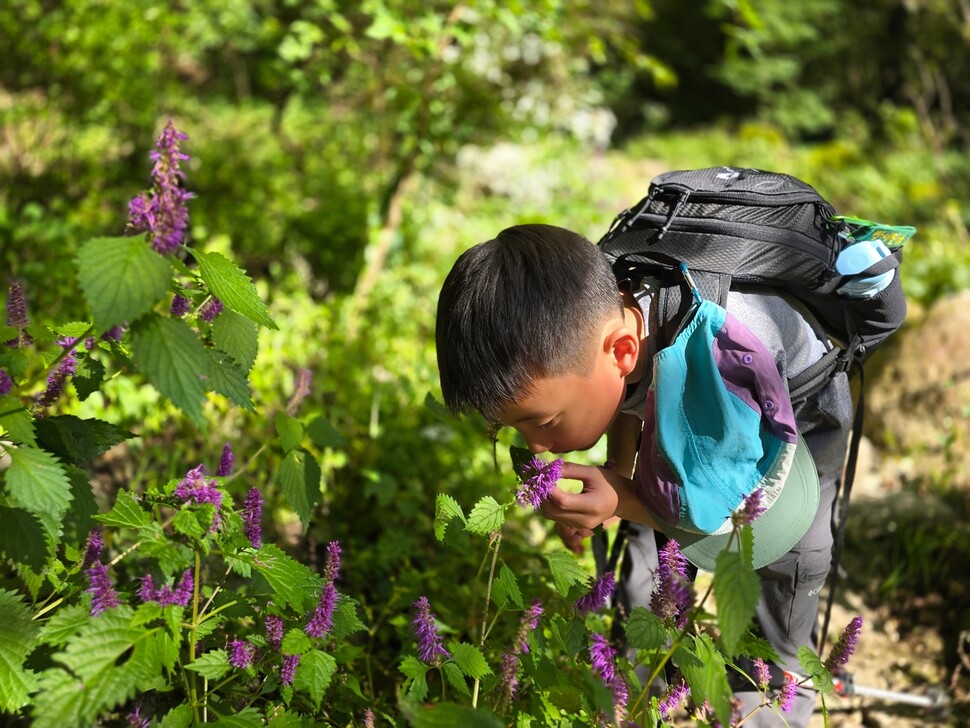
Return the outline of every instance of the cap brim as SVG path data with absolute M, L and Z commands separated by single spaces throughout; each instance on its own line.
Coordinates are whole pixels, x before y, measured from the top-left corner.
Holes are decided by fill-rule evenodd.
M 793 461 L 783 489 L 774 505 L 751 524 L 754 537 L 753 566 L 758 569 L 771 564 L 789 551 L 805 534 L 815 518 L 818 507 L 820 490 L 816 467 L 810 451 L 800 434 Z M 726 549 L 730 540 L 732 550 L 738 551 L 738 538 L 731 539 L 731 533 L 709 536 L 673 527 L 661 521 L 662 529 L 667 536 L 677 541 L 684 556 L 693 564 L 702 570 L 713 572 L 718 555 Z

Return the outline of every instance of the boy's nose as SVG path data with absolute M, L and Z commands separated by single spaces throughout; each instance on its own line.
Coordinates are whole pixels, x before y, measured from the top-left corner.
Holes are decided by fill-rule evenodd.
M 529 449 L 531 453 L 536 455 L 549 451 L 550 447 L 546 445 L 536 442 L 529 442 Z

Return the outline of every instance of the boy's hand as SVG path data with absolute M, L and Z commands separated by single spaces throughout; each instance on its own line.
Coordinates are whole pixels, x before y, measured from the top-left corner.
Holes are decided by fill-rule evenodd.
M 556 487 L 544 503 L 541 510 L 545 516 L 585 534 L 590 536 L 593 529 L 615 515 L 619 499 L 615 488 L 607 479 L 607 471 L 611 477 L 622 479 L 617 474 L 595 467 L 563 462 L 561 478 L 581 481 L 583 485 L 581 493 L 569 493 Z
M 584 552 L 583 540 L 592 536 L 594 531 L 587 529 L 577 528 L 560 522 L 556 522 L 554 527 L 556 532 L 566 547 L 575 554 L 580 555 Z

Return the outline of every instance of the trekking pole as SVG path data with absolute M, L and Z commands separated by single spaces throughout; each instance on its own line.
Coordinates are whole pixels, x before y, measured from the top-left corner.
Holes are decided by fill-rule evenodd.
M 944 708 L 948 703 L 946 695 L 940 691 L 930 695 L 917 695 L 909 693 L 887 690 L 865 686 L 855 684 L 853 676 L 849 673 L 843 673 L 833 679 L 836 694 L 841 697 L 856 696 L 870 697 L 898 703 L 931 708 Z

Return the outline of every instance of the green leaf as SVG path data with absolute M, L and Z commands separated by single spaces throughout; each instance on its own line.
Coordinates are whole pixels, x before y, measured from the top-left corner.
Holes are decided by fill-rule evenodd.
M 130 491 L 122 490 L 117 495 L 114 506 L 108 513 L 98 515 L 94 517 L 103 524 L 116 527 L 125 527 L 137 529 L 149 524 L 150 517 L 135 499 L 134 495 Z
M 177 533 L 196 540 L 203 538 L 207 533 L 212 522 L 212 518 L 208 517 L 193 507 L 183 507 L 172 519 L 172 528 Z
M 735 655 L 739 640 L 751 624 L 760 595 L 760 580 L 751 563 L 745 564 L 745 560 L 741 552 L 723 551 L 717 556 L 713 582 L 713 586 L 717 610 L 718 623 L 721 629 L 720 643 L 728 657 Z
M 280 440 L 284 451 L 288 452 L 296 448 L 302 440 L 304 432 L 302 423 L 297 419 L 288 415 L 283 412 L 278 412 L 275 418 L 275 428 Z
M 434 530 L 437 541 L 443 541 L 448 523 L 455 518 L 459 518 L 463 523 L 467 523 L 461 507 L 453 497 L 439 493 L 436 497 L 435 515 L 434 522 Z
M 36 446 L 36 440 L 34 432 L 34 419 L 30 414 L 19 402 L 12 398 L 0 399 L 0 412 L 6 413 L 0 416 L 0 434 L 5 433 L 12 441 L 24 445 Z
M 80 401 L 85 401 L 90 395 L 99 390 L 104 380 L 105 368 L 101 362 L 87 355 L 79 360 L 76 373 L 71 380 Z
M 230 356 L 240 367 L 246 373 L 250 372 L 255 362 L 258 352 L 258 329 L 256 324 L 249 319 L 229 309 L 224 309 L 212 324 L 212 342 L 217 348 Z
M 40 639 L 43 643 L 55 646 L 62 646 L 82 628 L 91 618 L 88 609 L 80 605 L 72 605 L 59 609 L 44 625 L 40 634 Z
M 265 304 L 260 298 L 256 289 L 245 272 L 220 253 L 204 253 L 193 251 L 202 277 L 210 291 L 216 297 L 228 308 L 257 323 L 272 329 L 278 328 L 271 317 Z
M 302 656 L 295 675 L 293 684 L 295 688 L 305 690 L 309 695 L 318 709 L 325 693 L 337 668 L 336 660 L 330 655 L 317 649 Z
M 227 674 L 231 668 L 226 651 L 222 649 L 214 649 L 205 653 L 195 660 L 184 667 L 193 671 L 210 680 L 217 680 Z
M 240 367 L 229 355 L 217 350 L 207 349 L 210 365 L 205 382 L 209 390 L 227 397 L 231 401 L 249 411 L 254 411 L 246 373 Z
M 517 579 L 514 573 L 507 565 L 503 563 L 499 571 L 499 573 L 493 585 L 492 598 L 497 607 L 501 608 L 508 603 L 510 603 L 519 608 L 524 608 L 524 603 Z
M 76 339 L 84 334 L 86 334 L 91 327 L 91 323 L 80 321 L 78 322 L 71 322 L 59 325 L 53 327 L 53 329 L 58 336 L 69 337 Z
M 458 725 L 464 728 L 502 728 L 505 724 L 498 716 L 484 708 L 478 708 L 450 703 L 442 703 L 428 707 L 424 707 L 416 713 L 410 724 L 413 728 L 453 728 Z
M 806 676 L 811 678 L 812 682 L 813 688 L 823 694 L 830 694 L 834 692 L 834 685 L 831 675 L 822 662 L 812 649 L 806 646 L 803 646 L 798 649 L 796 654 Z
M 150 248 L 142 236 L 135 237 L 97 238 L 89 241 L 82 246 L 76 258 L 79 284 L 90 307 L 97 330 L 104 331 L 118 324 L 135 321 L 150 310 L 166 293 L 172 274 L 171 266 L 167 260 Z
M 504 507 L 493 498 L 489 496 L 485 496 L 477 502 L 469 515 L 465 528 L 468 532 L 484 535 L 500 530 L 504 522 Z
M 253 560 L 253 564 L 259 574 L 265 578 L 274 593 L 274 602 L 282 607 L 291 606 L 298 612 L 302 612 L 305 604 L 316 599 L 320 589 L 322 580 L 304 565 L 294 560 L 273 544 L 265 544 Z
M 248 707 L 240 711 L 221 717 L 212 724 L 221 728 L 261 728 L 264 724 L 263 717 L 260 711 L 253 707 Z
M 366 625 L 358 618 L 357 601 L 342 595 L 333 613 L 334 625 L 331 631 L 331 638 L 339 644 L 348 635 L 367 629 Z
M 10 713 L 16 712 L 27 703 L 30 692 L 35 689 L 36 683 L 33 673 L 24 669 L 24 662 L 37 644 L 40 627 L 32 618 L 31 612 L 20 596 L 14 592 L 0 589 L 0 711 Z
M 441 667 L 445 677 L 450 685 L 456 690 L 463 695 L 470 696 L 471 694 L 464 674 L 457 664 L 450 662 L 446 662 Z
M 72 497 L 71 485 L 62 466 L 54 456 L 43 450 L 30 447 L 5 448 L 12 462 L 6 472 L 6 482 L 12 505 L 20 506 L 41 517 L 48 517 L 59 523 L 70 504 Z
M 161 724 L 161 728 L 190 728 L 194 720 L 194 718 L 191 706 L 187 704 L 181 704 L 169 711 L 163 718 Z
M 293 628 L 286 633 L 282 641 L 281 648 L 281 652 L 288 655 L 303 654 L 312 648 L 312 642 L 302 628 Z
M 318 416 L 309 422 L 306 428 L 307 433 L 311 439 L 318 447 L 336 449 L 343 447 L 346 443 L 345 439 L 340 433 L 327 419 L 322 416 Z
M 639 650 L 654 650 L 665 646 L 667 638 L 661 619 L 644 607 L 636 606 L 631 612 L 626 625 L 626 636 L 629 646 Z
M 304 449 L 297 449 L 287 453 L 280 466 L 279 479 L 287 502 L 299 516 L 304 529 L 308 527 L 310 518 L 321 497 L 320 488 L 321 470 L 313 455 Z
M 27 565 L 35 572 L 39 572 L 47 560 L 48 552 L 45 530 L 37 516 L 23 509 L 0 506 L 0 551 L 14 562 Z
M 693 639 L 694 651 L 683 645 L 677 653 L 676 661 L 691 689 L 691 694 L 694 699 L 700 701 L 706 699 L 720 722 L 725 725 L 729 723 L 731 712 L 731 690 L 728 682 L 724 658 L 717 650 L 708 635 L 703 634 Z
M 72 504 L 65 516 L 63 523 L 65 542 L 79 545 L 85 541 L 92 528 L 95 524 L 94 517 L 98 514 L 99 508 L 86 472 L 73 466 L 67 466 L 66 471 L 71 484 L 72 494 Z
M 587 638 L 587 631 L 581 618 L 566 619 L 556 614 L 550 622 L 550 627 L 553 638 L 562 650 L 567 654 L 574 655 L 580 653 L 584 648 Z
M 558 551 L 546 556 L 558 592 L 563 596 L 567 596 L 571 587 L 576 584 L 585 584 L 588 580 L 589 576 L 585 569 L 580 565 L 575 557 L 568 553 L 562 551 Z
M 207 387 L 206 380 L 212 368 L 209 354 L 196 335 L 183 321 L 161 316 L 152 315 L 139 322 L 133 329 L 131 343 L 135 363 L 148 377 L 159 392 L 169 399 L 187 415 L 195 424 L 201 427 L 205 424 L 202 411 L 202 404 Z
M 431 667 L 423 663 L 413 656 L 408 656 L 403 659 L 399 669 L 409 679 L 410 685 L 406 680 L 406 688 L 410 697 L 419 702 L 424 701 L 428 693 L 428 688 L 426 676 Z
M 102 454 L 115 445 L 135 436 L 134 434 L 105 421 L 92 418 L 84 419 L 71 415 L 60 415 L 41 418 L 35 422 L 35 429 L 38 441 L 45 449 L 70 463 L 79 464 Z
M 453 660 L 457 664 L 464 674 L 474 679 L 479 679 L 492 672 L 484 656 L 477 648 L 470 644 L 466 643 L 453 644 L 452 654 Z

